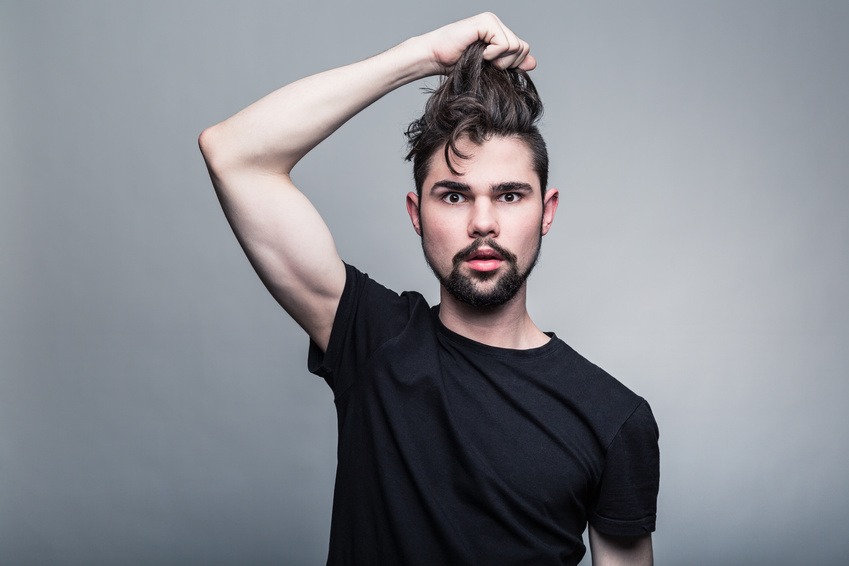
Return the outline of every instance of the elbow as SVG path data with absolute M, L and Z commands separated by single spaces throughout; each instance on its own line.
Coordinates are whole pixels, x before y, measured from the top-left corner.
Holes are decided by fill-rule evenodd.
M 240 171 L 248 170 L 255 167 L 255 162 L 251 154 L 246 152 L 235 130 L 226 121 L 204 129 L 198 137 L 198 145 L 213 181 Z
M 225 153 L 222 149 L 221 136 L 220 132 L 221 124 L 205 128 L 198 137 L 198 145 L 205 162 L 211 173 L 220 170 Z
M 202 131 L 198 137 L 198 145 L 201 152 L 205 157 L 210 150 L 213 143 L 214 134 L 214 130 L 217 126 L 212 126 L 207 128 Z

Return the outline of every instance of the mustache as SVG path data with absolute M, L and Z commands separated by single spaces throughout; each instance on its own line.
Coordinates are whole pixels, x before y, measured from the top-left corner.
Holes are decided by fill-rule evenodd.
M 472 254 L 485 244 L 490 248 L 494 250 L 502 256 L 502 258 L 511 264 L 515 265 L 517 261 L 517 256 L 508 250 L 498 244 L 490 238 L 478 238 L 471 244 L 457 253 L 452 260 L 454 268 L 465 260 L 468 256 Z

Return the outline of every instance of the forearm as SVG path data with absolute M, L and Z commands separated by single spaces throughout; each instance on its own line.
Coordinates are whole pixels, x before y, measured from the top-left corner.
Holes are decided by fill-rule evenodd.
M 287 174 L 304 155 L 353 116 L 389 92 L 405 84 L 439 72 L 422 38 L 414 37 L 380 54 L 365 60 L 308 77 L 278 89 L 216 126 L 205 131 L 201 138 L 201 146 L 209 164 L 220 173 L 232 168 L 240 169 L 247 168 L 274 174 Z
M 492 13 L 484 13 L 410 39 L 380 54 L 363 61 L 308 77 L 277 90 L 221 123 L 203 132 L 200 139 L 201 150 L 215 178 L 232 171 L 237 174 L 248 172 L 286 176 L 305 154 L 357 113 L 394 89 L 420 78 L 444 72 L 454 64 L 468 45 L 480 39 L 488 44 L 483 56 L 502 68 L 517 67 L 529 70 L 535 67 L 535 59 L 528 54 L 529 46 L 509 30 Z

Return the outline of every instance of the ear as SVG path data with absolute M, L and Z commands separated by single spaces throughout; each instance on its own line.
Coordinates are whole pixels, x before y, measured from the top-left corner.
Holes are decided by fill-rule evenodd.
M 408 192 L 406 199 L 406 207 L 414 229 L 419 236 L 422 236 L 419 203 L 419 196 L 414 192 Z
M 553 187 L 546 190 L 544 197 L 543 204 L 542 235 L 547 234 L 553 222 L 554 218 L 559 202 L 559 190 Z

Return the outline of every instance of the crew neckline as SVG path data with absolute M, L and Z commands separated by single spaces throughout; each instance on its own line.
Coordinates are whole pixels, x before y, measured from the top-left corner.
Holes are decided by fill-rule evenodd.
M 439 305 L 437 304 L 430 309 L 439 334 L 443 337 L 459 346 L 477 351 L 483 354 L 497 357 L 528 358 L 533 358 L 546 355 L 557 349 L 562 342 L 554 332 L 543 332 L 549 339 L 544 345 L 527 349 L 515 349 L 489 345 L 472 339 L 457 333 L 446 327 L 439 317 Z

